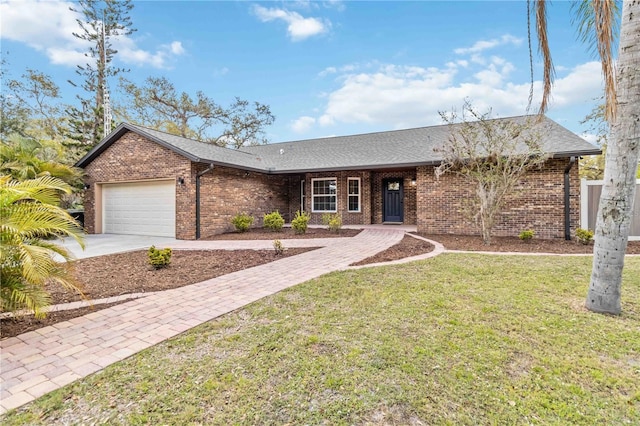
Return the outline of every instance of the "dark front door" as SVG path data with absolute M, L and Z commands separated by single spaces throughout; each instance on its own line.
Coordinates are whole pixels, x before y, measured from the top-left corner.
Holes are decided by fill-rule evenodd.
M 403 222 L 403 183 L 402 179 L 389 179 L 383 181 L 383 222 Z

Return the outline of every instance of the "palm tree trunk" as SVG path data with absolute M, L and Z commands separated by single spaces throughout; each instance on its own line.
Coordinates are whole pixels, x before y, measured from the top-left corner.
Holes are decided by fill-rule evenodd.
M 597 312 L 616 314 L 621 313 L 621 305 L 620 301 L 622 274 L 632 215 L 636 184 L 636 173 L 640 153 L 640 0 L 624 1 L 621 24 L 620 47 L 617 70 L 617 117 L 612 127 L 612 137 L 607 148 L 603 187 L 596 224 L 594 253 L 592 275 L 586 302 L 587 309 Z

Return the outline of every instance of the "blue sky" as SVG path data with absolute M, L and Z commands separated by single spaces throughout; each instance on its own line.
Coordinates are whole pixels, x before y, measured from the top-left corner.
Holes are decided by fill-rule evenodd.
M 466 97 L 481 111 L 491 106 L 494 115 L 501 117 L 525 113 L 530 80 L 525 1 L 421 1 L 405 2 L 317 1 L 229 2 L 207 1 L 137 1 L 130 15 L 137 32 L 114 43 L 119 50 L 115 64 L 132 70 L 125 77 L 140 84 L 147 76 L 165 76 L 180 90 L 193 94 L 199 89 L 225 106 L 236 96 L 269 104 L 277 122 L 267 129 L 267 136 L 273 142 L 424 126 L 442 123 L 437 111 L 459 110 Z M 65 102 L 72 103 L 74 93 L 67 80 L 76 79 L 75 65 L 83 60 L 81 43 L 70 34 L 77 30 L 70 2 L 41 2 L 28 0 L 17 2 L 0 1 L 2 55 L 8 60 L 10 77 L 17 78 L 29 67 L 48 73 L 61 88 Z M 569 2 L 557 1 L 549 5 L 549 35 L 557 76 L 549 117 L 591 141 L 581 120 L 597 103 L 602 91 L 600 67 L 588 47 L 578 41 L 573 27 Z M 534 43 L 535 99 L 539 99 L 542 66 Z M 110 81 L 112 97 L 118 98 L 116 81 Z

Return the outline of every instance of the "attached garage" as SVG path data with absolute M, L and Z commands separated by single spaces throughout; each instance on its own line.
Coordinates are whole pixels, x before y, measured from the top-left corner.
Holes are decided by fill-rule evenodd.
M 176 215 L 175 180 L 154 180 L 102 185 L 102 229 L 103 233 L 142 235 L 172 237 L 176 237 L 175 225 Z

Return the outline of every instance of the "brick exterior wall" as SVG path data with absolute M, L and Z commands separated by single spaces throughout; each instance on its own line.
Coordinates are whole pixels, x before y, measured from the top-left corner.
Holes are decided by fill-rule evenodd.
M 316 213 L 312 212 L 312 179 L 319 178 L 337 178 L 337 209 L 342 219 L 343 225 L 359 225 L 371 223 L 371 200 L 372 196 L 371 187 L 371 172 L 365 171 L 341 171 L 339 172 L 307 173 L 304 178 L 306 190 L 305 211 L 311 214 L 310 224 L 322 224 L 322 217 L 323 213 Z M 360 212 L 348 212 L 348 178 L 360 178 L 361 203 Z M 297 196 L 297 204 L 292 206 L 292 211 L 295 212 L 300 204 L 300 195 Z M 300 187 L 298 183 L 298 194 L 300 191 Z
M 372 223 L 383 223 L 383 184 L 386 179 L 402 179 L 403 183 L 404 207 L 404 219 L 403 223 L 409 225 L 417 225 L 417 185 L 411 185 L 411 180 L 417 177 L 415 169 L 400 171 L 392 171 L 376 172 L 372 173 L 372 183 L 373 185 L 372 194 L 374 194 L 372 201 Z
M 255 218 L 253 227 L 261 227 L 264 214 L 278 210 L 288 223 L 291 217 L 289 212 L 290 206 L 289 194 L 291 185 L 289 176 L 283 175 L 270 175 L 223 167 L 216 167 L 213 171 L 203 175 L 201 179 L 201 237 L 217 234 L 234 230 L 231 220 L 237 213 L 246 212 Z M 206 165 L 194 164 L 194 172 L 206 169 Z M 195 193 L 192 201 L 195 203 Z
M 262 226 L 262 215 L 278 209 L 288 223 L 300 207 L 300 182 L 304 178 L 306 189 L 305 210 L 311 214 L 311 224 L 321 224 L 322 213 L 312 213 L 312 178 L 337 178 L 337 206 L 344 225 L 383 223 L 383 181 L 390 178 L 403 178 L 404 200 L 404 224 L 417 224 L 419 232 L 433 233 L 476 235 L 480 233 L 468 213 L 473 189 L 458 176 L 449 173 L 436 181 L 433 166 L 422 166 L 415 169 L 392 171 L 347 171 L 290 175 L 271 175 L 216 166 L 214 170 L 201 177 L 201 237 L 232 230 L 231 218 L 239 212 L 246 212 L 257 218 L 253 226 Z M 90 187 L 85 193 L 85 226 L 89 233 L 100 232 L 97 196 L 101 194 L 102 183 L 129 182 L 144 180 L 184 178 L 184 184 L 176 184 L 176 239 L 195 239 L 195 188 L 196 174 L 206 168 L 206 164 L 197 164 L 135 133 L 128 132 L 110 146 L 85 168 L 85 181 Z M 564 170 L 570 159 L 551 159 L 542 169 L 529 172 L 516 189 L 517 194 L 500 214 L 493 235 L 516 235 L 524 229 L 533 229 L 539 238 L 564 238 Z M 571 233 L 579 226 L 580 186 L 577 162 L 570 171 Z M 361 212 L 348 212 L 348 180 L 351 176 L 361 178 Z M 417 186 L 411 186 L 411 180 L 417 177 Z
M 570 159 L 552 159 L 540 170 L 530 171 L 517 187 L 515 196 L 510 200 L 499 216 L 493 231 L 494 236 L 513 236 L 525 229 L 533 229 L 539 238 L 564 238 L 564 171 Z M 470 216 L 469 209 L 473 188 L 460 177 L 452 174 L 447 174 L 436 180 L 433 166 L 418 166 L 417 181 L 418 231 L 433 234 L 481 235 Z M 580 209 L 580 186 L 577 162 L 570 171 L 570 203 L 571 209 L 570 222 L 572 236 L 579 225 Z

